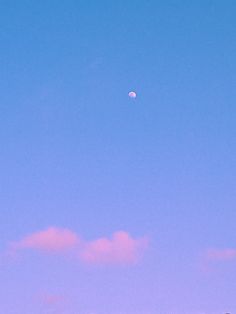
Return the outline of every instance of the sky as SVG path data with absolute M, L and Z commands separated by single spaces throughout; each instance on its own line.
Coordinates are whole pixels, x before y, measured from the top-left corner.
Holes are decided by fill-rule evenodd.
M 183 0 L 93 1 L 72 0 L 62 1 L 2 0 L 0 4 L 0 144 L 0 312 L 6 314 L 213 314 L 236 313 L 236 235 L 235 231 L 236 211 L 235 175 L 236 135 L 236 58 L 236 1 L 205 0 L 191 1 Z M 128 97 L 129 91 L 136 91 L 136 99 Z

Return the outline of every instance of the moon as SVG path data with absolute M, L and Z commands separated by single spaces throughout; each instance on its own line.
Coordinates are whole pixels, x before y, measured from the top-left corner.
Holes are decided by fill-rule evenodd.
M 132 91 L 131 90 L 128 94 L 129 97 L 133 99 L 135 99 L 137 96 L 136 92 Z

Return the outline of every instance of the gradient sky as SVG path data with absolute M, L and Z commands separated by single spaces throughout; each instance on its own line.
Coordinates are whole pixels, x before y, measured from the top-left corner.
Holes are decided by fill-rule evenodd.
M 0 231 L 0 312 L 6 314 L 217 314 L 228 312 L 236 313 L 236 207 L 235 179 L 236 171 L 236 104 L 236 0 L 184 0 L 90 1 L 72 0 L 62 1 L 2 0 L 0 4 L 0 193 L 1 226 Z M 138 92 L 135 100 L 127 97 L 130 90 Z

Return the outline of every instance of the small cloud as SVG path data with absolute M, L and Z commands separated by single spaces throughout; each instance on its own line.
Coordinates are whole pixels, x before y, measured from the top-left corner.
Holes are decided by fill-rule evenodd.
M 10 250 L 14 252 L 21 250 L 29 249 L 36 250 L 44 252 L 52 253 L 56 253 L 63 252 L 69 249 L 73 248 L 78 244 L 79 240 L 78 236 L 73 232 L 67 229 L 57 228 L 53 227 L 48 228 L 48 229 L 31 234 L 18 241 L 10 243 Z
M 40 308 L 42 313 L 57 313 L 57 314 L 61 313 L 65 313 L 65 311 L 70 305 L 69 299 L 64 295 L 58 294 L 48 293 L 43 292 L 35 296 L 35 301 L 37 304 L 38 308 Z
M 213 272 L 214 268 L 211 267 L 214 265 L 220 262 L 228 262 L 233 260 L 236 259 L 236 249 L 229 248 L 223 249 L 213 248 L 211 248 L 204 251 L 201 257 L 200 267 L 203 273 L 209 274 Z
M 58 305 L 59 304 L 64 303 L 65 299 L 65 297 L 61 295 L 49 294 L 45 294 L 40 297 L 42 298 L 40 298 L 43 305 L 50 306 Z
M 236 249 L 233 249 L 229 248 L 227 249 L 208 249 L 206 253 L 206 257 L 208 261 L 228 261 L 236 258 Z
M 133 239 L 128 233 L 123 231 L 118 232 L 114 233 L 111 239 L 105 238 L 100 238 L 96 240 L 89 242 L 85 243 L 84 247 L 80 254 L 80 258 L 85 262 L 91 264 L 131 264 L 135 263 L 138 259 L 140 255 L 147 246 L 147 239 L 143 238 Z

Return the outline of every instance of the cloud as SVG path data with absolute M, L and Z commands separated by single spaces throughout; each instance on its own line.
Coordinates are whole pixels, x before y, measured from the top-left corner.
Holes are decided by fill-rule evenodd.
M 68 313 L 68 309 L 70 306 L 70 301 L 66 295 L 49 293 L 47 292 L 41 292 L 43 293 L 36 294 L 34 299 L 38 309 L 40 309 L 40 313 L 58 313 L 56 314 L 63 313 Z
M 236 249 L 233 249 L 229 248 L 227 249 L 208 249 L 206 253 L 206 257 L 208 261 L 228 261 L 236 258 Z
M 25 237 L 19 241 L 14 242 L 10 243 L 10 248 L 15 251 L 27 249 L 37 250 L 39 251 L 51 253 L 58 252 L 63 252 L 69 249 L 73 248 L 79 243 L 79 239 L 77 235 L 73 232 L 68 229 L 63 229 L 52 227 L 48 228 L 48 229 L 34 233 Z
M 42 304 L 49 306 L 53 305 L 57 305 L 65 301 L 65 297 L 61 295 L 51 294 L 44 294 L 40 297 Z
M 200 266 L 201 271 L 207 274 L 211 274 L 214 270 L 214 266 L 215 266 L 220 262 L 229 262 L 235 259 L 236 259 L 236 249 L 232 248 L 221 249 L 217 248 L 210 248 L 202 252 L 199 266 Z
M 25 250 L 34 250 L 49 254 L 51 253 L 56 254 L 69 254 L 75 258 L 86 264 L 101 264 L 124 265 L 136 263 L 148 245 L 148 241 L 146 237 L 138 238 L 134 238 L 128 233 L 124 231 L 119 231 L 114 233 L 110 239 L 105 237 L 96 239 L 89 241 L 82 240 L 77 234 L 69 229 L 65 229 L 53 227 L 30 234 L 18 241 L 11 242 L 7 250 L 13 255 Z
M 133 239 L 128 233 L 123 231 L 119 231 L 114 233 L 111 239 L 104 238 L 100 238 L 96 240 L 86 243 L 79 257 L 84 261 L 91 264 L 130 264 L 135 263 L 138 259 L 143 250 L 147 247 L 147 239 L 145 238 Z

